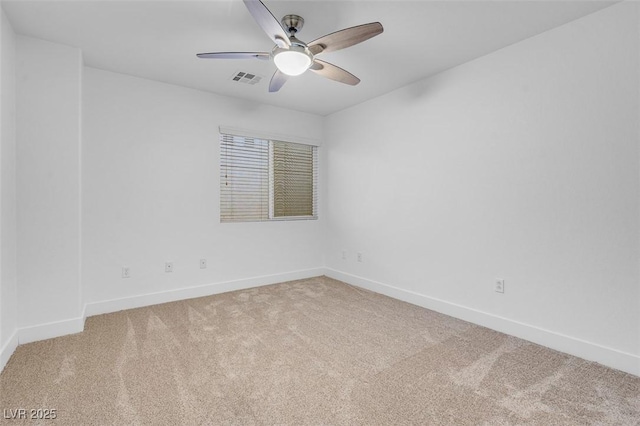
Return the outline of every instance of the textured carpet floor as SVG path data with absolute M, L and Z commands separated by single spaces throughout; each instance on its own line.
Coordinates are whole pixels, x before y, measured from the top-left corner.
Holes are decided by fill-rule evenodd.
M 640 424 L 640 378 L 589 362 L 324 277 L 293 282 L 90 317 L 83 333 L 19 346 L 0 377 L 0 410 L 49 408 L 57 410 L 57 419 L 40 424 L 249 424 L 389 424 L 490 424 Z M 19 421 L 0 419 L 14 425 Z

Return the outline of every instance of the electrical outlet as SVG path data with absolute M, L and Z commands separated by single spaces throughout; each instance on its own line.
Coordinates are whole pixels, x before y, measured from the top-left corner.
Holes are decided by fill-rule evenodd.
M 347 252 L 346 250 L 342 250 L 341 256 L 342 254 L 342 260 L 346 260 L 347 258 Z
M 173 263 L 171 262 L 166 262 L 165 265 L 165 272 L 170 273 L 168 272 L 173 272 Z
M 363 262 L 363 256 L 361 252 L 358 252 L 357 255 L 357 261 L 359 262 Z
M 128 267 L 122 267 L 122 278 L 130 278 L 130 268 Z
M 200 259 L 200 269 L 205 269 L 207 268 L 207 264 L 206 259 Z
M 495 292 L 502 293 L 504 293 L 505 287 L 505 280 L 501 279 L 496 279 L 495 284 L 495 289 L 494 287 Z

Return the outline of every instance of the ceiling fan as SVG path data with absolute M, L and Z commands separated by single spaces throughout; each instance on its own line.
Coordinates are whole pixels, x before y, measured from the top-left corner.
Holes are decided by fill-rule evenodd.
M 328 52 L 336 51 L 362 42 L 383 32 L 383 26 L 378 22 L 370 23 L 344 29 L 321 37 L 307 44 L 296 38 L 296 34 L 303 27 L 304 19 L 297 15 L 287 15 L 282 18 L 282 26 L 264 4 L 259 0 L 243 0 L 245 5 L 255 20 L 276 45 L 271 52 L 227 52 L 199 53 L 196 57 L 212 59 L 253 59 L 268 60 L 272 58 L 277 68 L 270 82 L 269 92 L 277 92 L 286 82 L 290 76 L 297 76 L 309 70 L 321 76 L 343 83 L 356 86 L 361 80 L 342 68 L 322 60 L 316 59 L 317 55 Z

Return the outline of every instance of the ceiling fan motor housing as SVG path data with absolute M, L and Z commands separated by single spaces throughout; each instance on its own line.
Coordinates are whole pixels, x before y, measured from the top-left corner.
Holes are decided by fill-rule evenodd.
M 284 16 L 281 21 L 282 25 L 290 34 L 289 38 L 290 46 L 286 47 L 275 46 L 271 53 L 271 55 L 279 70 L 290 76 L 298 75 L 307 70 L 314 60 L 314 56 L 309 50 L 306 44 L 295 37 L 296 33 L 304 26 L 304 19 L 298 15 L 290 14 Z

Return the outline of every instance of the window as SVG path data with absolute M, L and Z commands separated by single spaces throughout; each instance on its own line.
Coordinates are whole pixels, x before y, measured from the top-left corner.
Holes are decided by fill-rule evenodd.
M 221 222 L 311 219 L 317 219 L 317 146 L 221 133 L 220 142 L 220 206 Z

